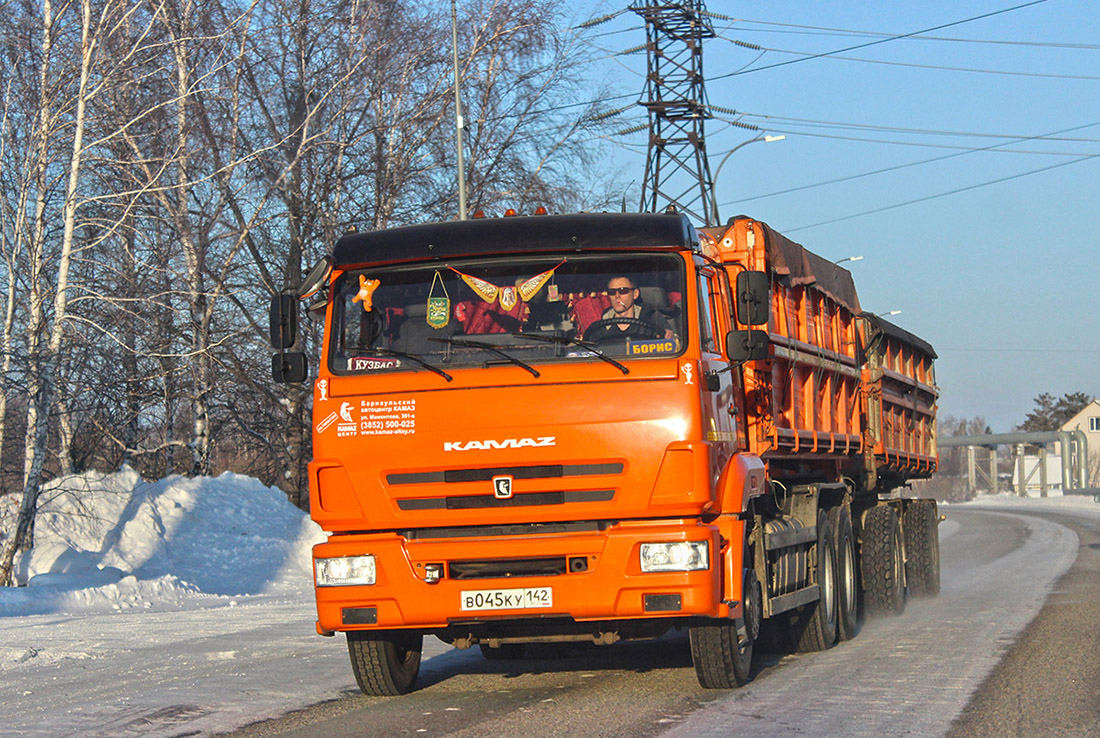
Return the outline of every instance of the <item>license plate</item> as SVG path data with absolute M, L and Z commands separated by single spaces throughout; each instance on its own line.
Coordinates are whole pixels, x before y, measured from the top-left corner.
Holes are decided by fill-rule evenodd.
M 460 591 L 461 598 L 460 607 L 461 611 L 473 611 L 519 609 L 549 608 L 553 606 L 552 587 L 536 587 L 532 588 L 499 589 Z

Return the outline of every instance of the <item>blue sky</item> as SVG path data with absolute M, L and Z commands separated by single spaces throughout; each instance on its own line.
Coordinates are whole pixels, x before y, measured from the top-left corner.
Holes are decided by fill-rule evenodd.
M 864 309 L 882 314 L 900 309 L 891 319 L 936 346 L 941 414 L 985 418 L 995 432 L 1008 431 L 1024 420 L 1039 392 L 1100 394 L 1100 224 L 1097 184 L 1100 160 L 1100 2 L 1046 0 L 1023 7 L 1023 0 L 904 3 L 707 1 L 711 19 L 720 37 L 705 42 L 704 59 L 709 103 L 745 114 L 735 119 L 786 139 L 743 146 L 726 161 L 716 185 L 722 220 L 739 213 L 757 217 L 826 258 L 865 257 L 850 264 Z M 645 42 L 640 18 L 629 11 L 590 30 L 592 40 L 605 50 L 620 51 Z M 645 53 L 609 58 L 593 47 L 595 63 L 625 94 L 644 89 Z M 713 166 L 735 146 L 759 134 L 729 125 L 732 115 L 707 123 L 707 148 Z M 629 176 L 641 179 L 645 162 L 645 132 L 617 137 L 616 156 Z M 883 39 L 986 16 L 910 38 Z M 623 129 L 645 120 L 641 111 L 623 115 Z M 604 5 L 593 14 L 615 13 L 622 5 Z M 841 53 L 832 52 L 875 41 L 884 42 Z M 763 52 L 746 49 L 732 41 L 759 45 Z

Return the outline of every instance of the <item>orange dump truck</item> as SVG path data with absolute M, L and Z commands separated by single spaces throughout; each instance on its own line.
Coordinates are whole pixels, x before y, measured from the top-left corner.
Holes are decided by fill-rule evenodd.
M 929 344 L 860 308 L 850 274 L 753 220 L 736 218 L 725 227 L 698 229 L 678 214 L 584 214 L 468 220 L 347 234 L 294 295 L 276 296 L 272 306 L 273 373 L 278 381 L 304 381 L 306 356 L 296 349 L 296 297 L 319 294 L 311 309 L 325 311 L 325 336 L 313 394 L 313 452 L 309 467 L 311 516 L 330 536 L 314 549 L 318 632 L 345 632 L 358 685 L 369 695 L 404 694 L 414 686 L 425 634 L 462 648 L 478 645 L 486 658 L 521 658 L 527 644 L 580 641 L 608 644 L 687 627 L 694 668 L 703 687 L 734 687 L 748 680 L 754 644 L 764 625 L 800 650 L 822 650 L 853 636 L 861 613 L 899 613 L 908 595 L 934 595 L 940 586 L 936 503 L 899 497 L 897 488 L 936 469 L 934 351 Z

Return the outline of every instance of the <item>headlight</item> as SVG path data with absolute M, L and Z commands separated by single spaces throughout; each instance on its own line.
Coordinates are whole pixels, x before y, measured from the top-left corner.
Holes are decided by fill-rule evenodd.
M 374 555 L 361 555 L 361 556 L 315 559 L 316 582 L 318 587 L 335 586 L 374 585 L 376 580 L 376 564 Z
M 708 544 L 705 540 L 697 542 L 647 543 L 640 545 L 640 563 L 642 572 L 692 571 L 709 569 L 709 561 Z

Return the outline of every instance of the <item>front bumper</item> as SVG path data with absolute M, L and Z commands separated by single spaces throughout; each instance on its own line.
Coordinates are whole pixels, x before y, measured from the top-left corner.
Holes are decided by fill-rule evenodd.
M 314 559 L 373 554 L 377 563 L 377 582 L 371 586 L 317 587 L 318 631 L 326 634 L 344 630 L 408 628 L 439 629 L 461 623 L 475 623 L 532 618 L 583 621 L 692 616 L 727 617 L 731 612 L 722 597 L 723 542 L 717 527 L 692 519 L 614 523 L 601 530 L 462 538 L 410 538 L 394 533 L 338 535 L 314 548 Z M 701 571 L 642 573 L 639 560 L 640 544 L 667 541 L 707 541 L 710 567 Z M 512 590 L 519 588 L 551 588 L 553 606 L 466 611 L 460 607 L 463 591 Z M 515 562 L 543 562 L 564 561 L 564 571 L 557 574 L 510 575 L 497 573 Z M 425 573 L 431 564 L 443 564 L 443 577 L 433 584 L 425 580 Z

